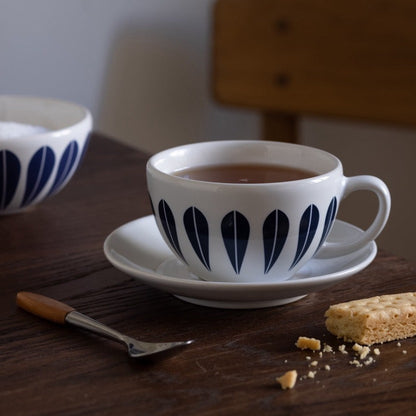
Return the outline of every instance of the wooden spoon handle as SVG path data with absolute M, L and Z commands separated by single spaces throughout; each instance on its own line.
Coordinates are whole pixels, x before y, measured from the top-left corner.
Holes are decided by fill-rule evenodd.
M 16 297 L 16 302 L 19 307 L 33 314 L 56 323 L 64 324 L 66 315 L 75 309 L 68 305 L 45 296 L 29 292 L 19 292 Z

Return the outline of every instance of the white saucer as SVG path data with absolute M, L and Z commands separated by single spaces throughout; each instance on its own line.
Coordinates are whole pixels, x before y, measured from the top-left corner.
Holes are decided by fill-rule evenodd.
M 272 283 L 231 283 L 202 281 L 190 273 L 185 265 L 176 260 L 159 233 L 153 216 L 147 216 L 128 223 L 113 231 L 106 239 L 104 245 L 104 252 L 108 260 L 117 268 L 145 284 L 170 293 L 183 300 L 196 304 L 210 307 L 239 309 L 260 308 L 286 304 L 300 299 L 310 293 L 324 289 L 347 278 L 360 271 L 370 264 L 376 256 L 377 246 L 373 240 L 363 248 L 349 255 L 333 258 L 319 258 L 319 251 L 318 257 L 311 260 L 290 280 Z M 349 241 L 358 237 L 363 231 L 348 223 L 336 220 L 328 239 L 334 242 Z

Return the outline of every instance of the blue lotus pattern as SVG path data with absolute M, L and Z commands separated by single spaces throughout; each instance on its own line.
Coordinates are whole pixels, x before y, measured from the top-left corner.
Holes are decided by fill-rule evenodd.
M 276 262 L 284 246 L 289 232 L 289 220 L 286 214 L 280 210 L 273 210 L 267 217 L 263 225 L 263 238 L 265 262 L 264 273 L 267 274 Z
M 0 209 L 2 210 L 7 208 L 14 196 L 17 188 L 21 170 L 21 165 L 19 160 L 17 156 L 12 152 L 8 150 L 1 150 L 0 153 Z
M 75 163 L 77 158 L 78 152 L 78 145 L 76 141 L 71 141 L 66 148 L 62 155 L 54 182 L 48 194 L 49 195 L 53 194 L 59 191 L 62 187 L 66 180 L 70 178 L 71 174 L 76 167 Z
M 221 228 L 222 236 L 227 253 L 236 274 L 239 274 L 248 244 L 250 232 L 250 226 L 246 217 L 238 211 L 230 211 L 223 219 L 221 223 Z
M 55 166 L 56 158 L 54 151 L 48 146 L 43 146 L 34 153 L 30 159 L 26 175 L 25 189 L 20 207 L 24 207 L 31 204 L 42 192 L 50 179 Z M 0 152 L 0 210 L 7 209 L 14 197 L 20 180 L 21 180 L 22 166 L 21 162 L 17 156 L 11 151 L 3 148 Z M 83 147 L 80 155 L 78 143 L 74 140 L 70 142 L 64 151 L 59 162 L 56 175 L 53 183 L 47 194 L 48 196 L 58 192 L 71 177 L 85 154 L 88 145 L 89 137 L 88 137 Z
M 195 207 L 191 207 L 185 211 L 183 220 L 186 232 L 190 242 L 194 250 L 198 257 L 206 268 L 210 271 L 209 250 L 209 236 L 208 223 L 205 217 L 201 211 Z
M 318 251 L 319 249 L 325 241 L 331 229 L 333 223 L 335 219 L 337 211 L 337 198 L 333 197 L 328 207 L 325 219 L 324 228 L 322 236 L 319 244 L 317 250 Z
M 250 222 L 240 211 L 234 210 L 226 214 L 221 221 L 221 233 L 227 255 L 236 274 L 240 274 L 250 237 Z M 283 211 L 276 209 L 267 216 L 263 223 L 264 274 L 269 273 L 277 261 L 287 241 L 290 226 L 288 217 Z M 193 206 L 187 209 L 183 216 L 183 221 L 188 238 L 195 253 L 207 270 L 211 270 L 209 252 L 209 224 L 204 214 L 197 207 Z M 304 210 L 299 224 L 297 248 L 295 256 L 290 268 L 293 269 L 302 259 L 310 247 L 318 229 L 320 217 L 319 211 L 315 204 L 311 204 Z M 174 215 L 167 202 L 163 198 L 158 205 L 158 215 L 167 239 L 175 252 L 186 263 L 179 243 Z M 320 238 L 319 247 L 323 244 L 328 235 L 335 218 L 337 210 L 337 200 L 335 196 L 331 201 L 327 210 L 322 234 Z M 151 202 L 153 211 L 155 211 Z
M 177 234 L 176 223 L 172 211 L 166 201 L 162 199 L 158 206 L 158 211 L 160 220 L 166 236 L 171 245 L 174 250 L 182 260 L 186 263 L 186 261 L 183 255 L 180 247 L 178 238 Z
M 55 155 L 52 149 L 48 146 L 44 146 L 37 151 L 32 157 L 29 163 L 26 182 L 26 186 L 21 207 L 28 205 L 34 201 L 44 188 L 50 177 L 55 164 Z
M 301 218 L 299 226 L 299 233 L 297 249 L 296 253 L 295 258 L 290 268 L 293 269 L 299 262 L 306 253 L 310 246 L 315 235 L 318 226 L 319 220 L 319 210 L 314 204 L 310 204 L 304 212 Z

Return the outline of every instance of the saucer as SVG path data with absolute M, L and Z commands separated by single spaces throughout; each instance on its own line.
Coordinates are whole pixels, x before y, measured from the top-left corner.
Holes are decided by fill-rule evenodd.
M 108 260 L 118 269 L 144 284 L 172 294 L 182 300 L 199 305 L 219 308 L 242 309 L 261 308 L 282 305 L 296 301 L 309 294 L 329 287 L 361 271 L 373 261 L 377 252 L 377 246 L 373 240 L 364 247 L 350 254 L 338 257 L 328 258 L 320 256 L 320 252 L 292 277 L 288 280 L 279 282 L 243 283 L 214 282 L 204 281 L 189 272 L 187 267 L 175 258 L 159 233 L 154 217 L 150 215 L 130 222 L 118 228 L 107 237 L 104 243 L 104 252 Z M 327 241 L 338 242 L 354 240 L 364 232 L 360 228 L 336 219 Z

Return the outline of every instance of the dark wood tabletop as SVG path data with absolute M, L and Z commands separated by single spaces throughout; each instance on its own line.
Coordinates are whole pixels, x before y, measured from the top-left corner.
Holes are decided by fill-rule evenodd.
M 169 294 L 141 284 L 114 268 L 103 254 L 103 242 L 108 234 L 125 223 L 151 213 L 145 182 L 145 165 L 148 155 L 94 133 L 87 154 L 80 169 L 62 192 L 25 213 L 0 217 L 0 415 L 275 415 L 279 414 L 308 415 L 342 415 L 347 414 L 416 415 L 416 338 L 379 345 L 380 354 L 370 353 L 375 361 L 359 366 L 349 363 L 356 358 L 350 344 L 346 344 L 347 355 L 337 351 L 342 343 L 325 330 L 324 311 L 332 304 L 353 299 L 415 290 L 416 272 L 406 260 L 380 250 L 374 262 L 363 271 L 321 292 L 313 293 L 294 303 L 283 306 L 249 310 L 225 310 L 193 305 L 180 300 Z M 16 307 L 15 302 L 16 292 L 25 290 L 49 296 L 69 304 L 78 310 L 133 337 L 148 341 L 195 339 L 195 342 L 176 355 L 162 360 L 139 361 L 129 358 L 123 347 L 108 340 L 38 318 Z M 315 337 L 333 348 L 333 352 L 316 353 L 297 349 L 295 343 L 299 336 Z M 282 390 L 274 378 L 292 369 L 298 370 L 299 378 L 293 390 Z

